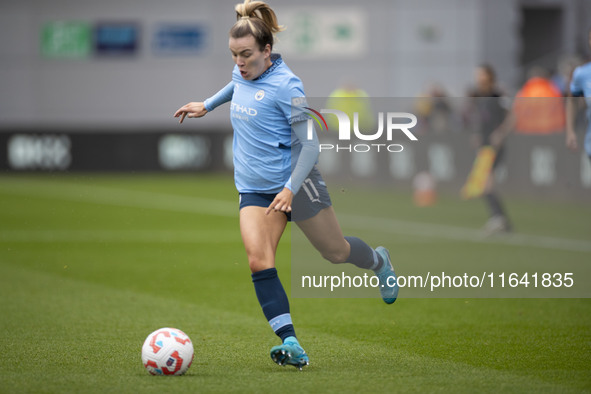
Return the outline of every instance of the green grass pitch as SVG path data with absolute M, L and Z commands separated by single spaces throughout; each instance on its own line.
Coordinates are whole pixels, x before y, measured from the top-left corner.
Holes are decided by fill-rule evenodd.
M 376 392 L 591 392 L 591 299 L 552 299 L 402 298 L 390 307 L 377 298 L 291 298 L 291 310 L 297 333 L 312 362 L 303 372 L 273 364 L 267 352 L 279 342 L 265 320 L 256 300 L 238 228 L 236 191 L 229 176 L 48 174 L 44 175 L 0 175 L 0 393 L 47 393 L 314 392 L 354 393 Z M 520 233 L 585 243 L 591 238 L 590 204 L 535 203 L 510 198 L 507 203 Z M 167 326 L 183 329 L 194 341 L 195 359 L 187 374 L 181 377 L 153 377 L 141 365 L 140 350 L 145 337 L 155 329 Z M 413 208 L 410 195 L 389 192 L 387 206 L 400 208 L 394 215 L 405 223 L 447 225 L 477 231 L 486 213 L 480 202 L 462 202 L 455 198 L 442 198 L 434 208 Z M 401 234 L 392 240 L 394 262 L 448 256 L 454 253 L 489 256 L 491 244 L 422 234 L 414 228 L 412 237 Z M 591 261 L 589 250 L 552 249 L 503 242 L 495 244 L 495 259 L 504 260 L 517 253 L 532 259 Z M 290 291 L 290 229 L 279 246 L 278 269 L 285 286 Z M 346 210 L 338 191 L 333 191 L 337 212 Z

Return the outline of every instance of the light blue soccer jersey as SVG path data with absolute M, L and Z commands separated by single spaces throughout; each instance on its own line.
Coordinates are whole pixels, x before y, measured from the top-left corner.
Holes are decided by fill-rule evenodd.
M 284 188 L 291 174 L 292 158 L 296 162 L 302 146 L 297 139 L 292 142 L 291 123 L 307 119 L 304 113 L 292 113 L 292 98 L 305 96 L 301 80 L 288 68 L 279 55 L 273 54 L 271 67 L 255 80 L 247 80 L 243 79 L 237 66 L 233 70 L 234 87 L 230 109 L 232 126 L 234 130 L 233 148 L 235 184 L 240 193 L 277 193 Z
M 587 154 L 591 157 L 591 62 L 578 67 L 573 71 L 573 78 L 571 82 L 570 89 L 573 96 L 585 96 L 587 103 L 587 131 L 584 140 L 584 147 Z

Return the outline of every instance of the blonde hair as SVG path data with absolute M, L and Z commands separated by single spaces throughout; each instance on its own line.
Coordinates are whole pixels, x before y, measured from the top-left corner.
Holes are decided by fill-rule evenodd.
M 235 38 L 239 38 L 252 35 L 262 51 L 268 43 L 272 49 L 274 41 L 274 34 L 284 30 L 284 27 L 279 25 L 274 11 L 263 1 L 257 1 L 245 0 L 244 3 L 235 5 L 235 9 L 237 16 L 237 20 L 230 31 L 230 37 Z

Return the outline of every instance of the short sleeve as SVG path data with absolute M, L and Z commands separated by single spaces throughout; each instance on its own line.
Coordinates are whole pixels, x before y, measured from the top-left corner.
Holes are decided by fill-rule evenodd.
M 305 108 L 307 105 L 302 83 L 297 77 L 291 77 L 281 84 L 277 91 L 277 96 L 276 105 L 288 121 L 290 125 L 296 122 L 308 120 L 309 116 Z

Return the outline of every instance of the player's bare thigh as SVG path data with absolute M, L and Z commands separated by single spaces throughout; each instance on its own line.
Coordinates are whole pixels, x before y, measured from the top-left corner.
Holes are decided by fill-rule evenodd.
M 281 238 L 287 222 L 287 218 L 285 214 L 280 212 L 272 212 L 268 215 L 265 214 L 266 207 L 248 206 L 240 209 L 240 229 L 243 242 L 248 257 L 249 265 L 251 272 L 256 272 L 275 267 L 275 255 L 279 241 Z

